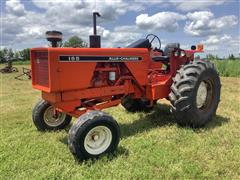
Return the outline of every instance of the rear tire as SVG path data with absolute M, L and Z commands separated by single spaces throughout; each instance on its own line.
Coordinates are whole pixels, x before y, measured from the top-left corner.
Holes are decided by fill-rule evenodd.
M 121 104 L 127 111 L 132 112 L 144 111 L 145 112 L 151 111 L 153 108 L 153 107 L 148 100 L 138 99 L 134 99 L 130 96 L 127 96 L 122 99 Z
M 71 121 L 72 117 L 66 114 L 61 112 L 57 112 L 57 117 L 54 117 L 53 109 L 54 107 L 44 100 L 40 100 L 35 106 L 32 112 L 32 117 L 34 124 L 39 131 L 54 130 L 58 130 L 63 129 L 67 126 L 68 126 Z
M 99 111 L 91 111 L 86 113 L 79 117 L 77 121 L 71 128 L 69 132 L 69 136 L 68 140 L 69 148 L 71 152 L 77 160 L 83 160 L 97 158 L 102 155 L 108 153 L 113 153 L 117 147 L 120 139 L 120 129 L 118 123 L 110 116 L 103 112 Z
M 220 91 L 221 87 L 220 80 L 219 76 L 214 66 L 211 62 L 207 61 L 200 60 L 196 60 L 182 67 L 177 71 L 176 75 L 173 79 L 173 82 L 171 88 L 171 92 L 169 96 L 172 106 L 171 112 L 172 111 L 177 121 L 181 125 L 195 127 L 195 128 L 203 126 L 210 121 L 215 114 L 220 100 Z

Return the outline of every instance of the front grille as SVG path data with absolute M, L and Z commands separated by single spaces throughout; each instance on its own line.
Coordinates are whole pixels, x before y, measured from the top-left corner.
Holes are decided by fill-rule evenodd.
M 49 87 L 49 77 L 48 60 L 48 53 L 46 52 L 40 51 L 36 51 L 35 54 L 35 58 L 33 62 L 34 70 L 33 69 L 33 74 L 35 82 L 35 84 L 42 86 Z

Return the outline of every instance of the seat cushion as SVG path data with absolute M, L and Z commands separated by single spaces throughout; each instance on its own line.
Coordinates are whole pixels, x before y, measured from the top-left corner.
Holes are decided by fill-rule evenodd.
M 151 44 L 148 39 L 140 39 L 136 41 L 126 47 L 127 48 L 150 48 L 151 46 Z
M 170 52 L 174 51 L 175 49 L 179 49 L 180 48 L 180 44 L 178 43 L 170 43 L 168 44 L 167 44 L 164 50 L 164 55 L 167 56 L 168 56 Z

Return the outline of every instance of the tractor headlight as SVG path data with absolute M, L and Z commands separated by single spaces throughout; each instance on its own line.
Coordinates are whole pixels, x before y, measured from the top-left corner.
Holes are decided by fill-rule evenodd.
M 181 51 L 180 56 L 183 57 L 186 55 L 185 51 Z
M 175 51 L 174 54 L 174 56 L 179 56 L 179 51 Z

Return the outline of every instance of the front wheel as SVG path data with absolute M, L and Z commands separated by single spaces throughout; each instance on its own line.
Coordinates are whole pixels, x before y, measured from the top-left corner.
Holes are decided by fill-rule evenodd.
M 32 112 L 32 118 L 35 125 L 37 129 L 41 131 L 52 130 L 57 130 L 64 129 L 71 121 L 72 117 L 64 113 L 56 111 L 58 112 L 54 113 L 54 107 L 47 102 L 43 100 L 40 100 L 35 106 Z
M 185 125 L 193 127 L 201 127 L 210 121 L 215 114 L 220 100 L 220 91 L 221 87 L 220 80 L 219 76 L 214 66 L 211 62 L 207 61 L 200 60 L 196 60 L 182 67 L 178 70 L 176 75 L 173 79 L 173 82 L 171 88 L 171 93 L 168 95 L 172 105 L 172 111 L 177 121 L 181 125 Z
M 76 123 L 72 126 L 69 132 L 69 136 L 68 140 L 69 148 L 72 153 L 76 159 L 81 160 L 85 160 L 91 158 L 96 158 L 103 154 L 110 153 L 114 152 L 118 145 L 120 137 L 120 130 L 117 122 L 110 116 L 100 111 L 90 111 L 80 116 Z

